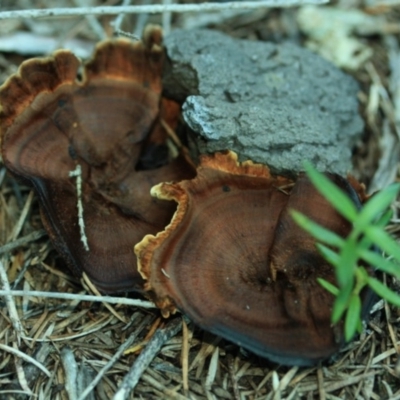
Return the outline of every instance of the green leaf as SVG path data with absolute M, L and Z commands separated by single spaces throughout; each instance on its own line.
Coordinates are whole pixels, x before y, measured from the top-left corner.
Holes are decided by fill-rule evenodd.
M 371 197 L 365 205 L 361 210 L 357 218 L 354 222 L 355 229 L 361 232 L 362 231 L 382 214 L 396 198 L 400 189 L 400 184 L 393 184 Z
M 333 306 L 332 317 L 331 319 L 333 324 L 337 323 L 342 317 L 348 306 L 353 287 L 352 283 L 351 285 L 347 285 L 346 287 L 340 288 L 339 294 L 338 294 L 336 298 Z
M 318 243 L 317 242 L 316 246 L 326 261 L 335 267 L 338 267 L 340 260 L 340 256 L 337 252 L 326 246 L 322 244 Z
M 357 255 L 356 242 L 348 238 L 342 248 L 340 252 L 340 258 L 337 265 L 336 270 L 336 275 L 339 287 L 342 287 L 350 285 L 353 286 L 354 281 L 355 269 L 357 265 Z
M 358 240 L 357 249 L 363 250 L 367 250 L 371 249 L 376 248 L 375 244 L 372 241 L 368 236 L 362 235 Z
M 358 211 L 355 205 L 348 195 L 339 188 L 328 178 L 323 174 L 319 172 L 309 163 L 305 163 L 304 167 L 307 174 L 311 181 L 315 186 L 320 193 L 332 204 L 336 210 L 348 220 L 352 222 L 355 221 L 358 214 Z
M 318 278 L 319 284 L 336 297 L 333 305 L 332 316 L 332 322 L 337 323 L 344 317 L 344 332 L 346 340 L 350 340 L 357 331 L 361 331 L 362 327 L 361 313 L 362 307 L 360 293 L 366 284 L 379 295 L 394 305 L 400 307 L 400 294 L 394 292 L 374 277 L 369 276 L 365 267 L 359 266 L 360 260 L 395 277 L 400 278 L 400 245 L 384 230 L 393 215 L 389 207 L 399 193 L 400 189 L 400 184 L 392 185 L 371 197 L 360 211 L 347 193 L 339 188 L 325 175 L 318 172 L 310 164 L 306 164 L 305 169 L 308 176 L 317 189 L 332 205 L 341 215 L 353 224 L 353 229 L 346 238 L 342 237 L 318 224 L 296 211 L 292 210 L 292 216 L 296 222 L 319 242 L 316 246 L 322 255 L 335 269 L 336 278 L 338 287 L 322 278 Z M 372 250 L 378 248 L 393 258 L 392 260 L 385 258 L 380 254 Z
M 400 279 L 400 264 L 393 262 L 386 258 L 385 258 L 380 254 L 374 251 L 367 249 L 358 249 L 358 253 L 359 257 L 373 267 L 394 276 Z
M 359 323 L 357 327 L 357 330 L 359 334 L 361 334 L 363 330 L 363 325 L 361 317 L 361 312 L 360 314 Z
M 340 248 L 344 243 L 344 239 L 335 233 L 327 229 L 316 223 L 307 217 L 303 214 L 295 210 L 290 210 L 291 214 L 296 223 L 309 233 L 315 238 L 319 241 L 323 242 L 331 246 L 338 247 Z
M 355 270 L 355 274 L 356 282 L 353 292 L 359 294 L 361 291 L 367 284 L 369 276 L 370 276 L 366 269 L 362 266 L 357 265 Z
M 395 259 L 400 262 L 400 247 L 398 243 L 386 232 L 381 228 L 377 226 L 368 226 L 365 230 L 365 235 L 383 251 L 387 254 L 391 256 Z
M 384 213 L 382 214 L 376 222 L 374 222 L 374 225 L 383 228 L 385 228 L 390 221 L 393 215 L 393 211 L 390 209 L 389 209 Z
M 317 280 L 322 287 L 335 296 L 337 296 L 339 293 L 339 289 L 331 283 L 322 278 L 317 278 Z
M 378 280 L 372 277 L 369 277 L 368 281 L 368 285 L 381 297 L 390 303 L 398 307 L 400 307 L 400 295 L 397 293 L 391 290 L 384 284 Z
M 345 340 L 350 341 L 358 329 L 360 325 L 361 319 L 360 314 L 361 316 L 361 300 L 359 295 L 353 294 L 351 297 L 346 315 L 345 322 Z

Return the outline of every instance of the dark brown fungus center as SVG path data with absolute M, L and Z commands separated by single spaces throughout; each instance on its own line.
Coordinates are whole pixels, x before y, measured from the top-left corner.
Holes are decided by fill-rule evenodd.
M 86 272 L 91 280 L 103 291 L 141 290 L 142 280 L 137 271 L 133 246 L 147 234 L 155 234 L 169 223 L 176 207 L 174 203 L 150 198 L 150 188 L 159 182 L 179 180 L 195 176 L 193 169 L 182 155 L 172 160 L 166 149 L 167 135 L 161 124 L 161 117 L 170 118 L 161 107 L 161 75 L 163 52 L 159 45 L 125 40 L 111 40 L 99 44 L 92 60 L 85 64 L 82 81 L 76 80 L 81 63 L 72 53 L 62 50 L 47 58 L 30 60 L 22 64 L 17 74 L 12 77 L 0 88 L 2 153 L 4 163 L 12 173 L 34 187 L 40 201 L 43 222 L 56 248 L 76 273 Z
M 180 309 L 202 327 L 235 342 L 256 353 L 280 363 L 302 365 L 311 365 L 334 354 L 342 343 L 341 329 L 333 329 L 330 321 L 333 297 L 317 283 L 318 276 L 334 283 L 334 272 L 316 250 L 314 240 L 293 222 L 289 211 L 294 208 L 342 236 L 347 236 L 352 226 L 339 215 L 315 189 L 305 176 L 301 176 L 294 182 L 283 177 L 273 177 L 266 167 L 248 162 L 239 164 L 234 153 L 220 153 L 213 156 L 203 156 L 197 178 L 173 184 L 163 183 L 153 188 L 152 192 L 158 198 L 177 201 L 179 207 L 170 225 L 156 236 L 148 235 L 135 248 L 139 261 L 139 269 L 146 280 L 146 288 L 165 316 Z M 331 174 L 330 178 L 353 198 L 357 206 L 362 206 L 357 193 L 345 179 Z

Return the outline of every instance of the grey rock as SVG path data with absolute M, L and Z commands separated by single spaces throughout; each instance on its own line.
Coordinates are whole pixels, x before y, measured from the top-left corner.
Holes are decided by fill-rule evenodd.
M 269 165 L 274 172 L 281 173 L 301 171 L 303 160 L 309 160 L 320 170 L 343 174 L 351 170 L 351 149 L 363 130 L 363 122 L 358 113 L 357 91 L 359 86 L 356 81 L 319 56 L 292 43 L 277 44 L 234 39 L 216 31 L 204 30 L 176 30 L 166 38 L 165 45 L 169 61 L 164 78 L 164 85 L 167 95 L 183 102 L 183 118 L 191 129 L 190 142 L 192 151 L 207 153 L 229 149 L 238 153 L 240 160 L 251 160 Z

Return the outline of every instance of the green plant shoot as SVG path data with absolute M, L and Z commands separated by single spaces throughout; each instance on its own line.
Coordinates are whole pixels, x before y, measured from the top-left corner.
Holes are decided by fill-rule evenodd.
M 331 322 L 335 323 L 344 318 L 344 337 L 348 342 L 356 332 L 360 332 L 362 328 L 362 307 L 361 292 L 367 286 L 388 302 L 400 307 L 400 295 L 369 274 L 363 265 L 368 265 L 374 269 L 379 270 L 400 279 L 400 245 L 384 230 L 391 217 L 390 206 L 397 196 L 400 190 L 400 184 L 393 184 L 371 197 L 362 209 L 358 210 L 353 201 L 339 188 L 323 174 L 317 171 L 311 164 L 307 163 L 304 168 L 311 181 L 317 189 L 343 217 L 352 223 L 352 230 L 345 239 L 321 226 L 299 212 L 292 210 L 292 215 L 295 221 L 318 241 L 317 246 L 322 255 L 334 268 L 338 287 L 320 278 L 317 280 L 324 288 L 335 296 Z

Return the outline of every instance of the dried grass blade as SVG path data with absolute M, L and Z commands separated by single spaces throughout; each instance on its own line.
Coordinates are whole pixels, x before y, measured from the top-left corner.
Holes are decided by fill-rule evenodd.
M 84 282 L 95 295 L 101 298 L 102 296 L 101 294 L 95 286 L 90 280 L 86 273 L 83 273 L 82 275 Z M 104 305 L 115 317 L 125 324 L 129 322 L 121 315 L 109 304 L 105 302 Z
M 0 349 L 4 351 L 6 351 L 13 354 L 30 363 L 34 365 L 47 375 L 49 377 L 51 376 L 50 372 L 40 363 L 33 358 L 19 350 L 6 345 L 0 343 Z
M 27 198 L 24 206 L 21 212 L 21 214 L 17 223 L 14 227 L 14 228 L 10 236 L 8 241 L 11 241 L 16 239 L 19 235 L 24 224 L 29 211 L 30 210 L 34 194 L 33 190 L 31 190 Z
M 4 295 L 8 310 L 11 321 L 18 338 L 18 344 L 20 344 L 20 338 L 23 333 L 24 335 L 24 330 L 20 320 L 14 300 L 12 295 L 6 293 L 10 291 L 10 287 L 8 279 L 6 269 L 5 271 L 4 265 L 2 261 L 0 261 L 0 280 L 5 293 L 2 295 Z M 0 296 L 2 293 L 4 291 L 0 291 Z
M 189 380 L 188 376 L 189 366 L 189 334 L 188 327 L 185 321 L 183 319 L 182 322 L 182 344 L 181 355 L 182 375 L 182 379 L 183 389 L 186 395 L 189 390 Z

